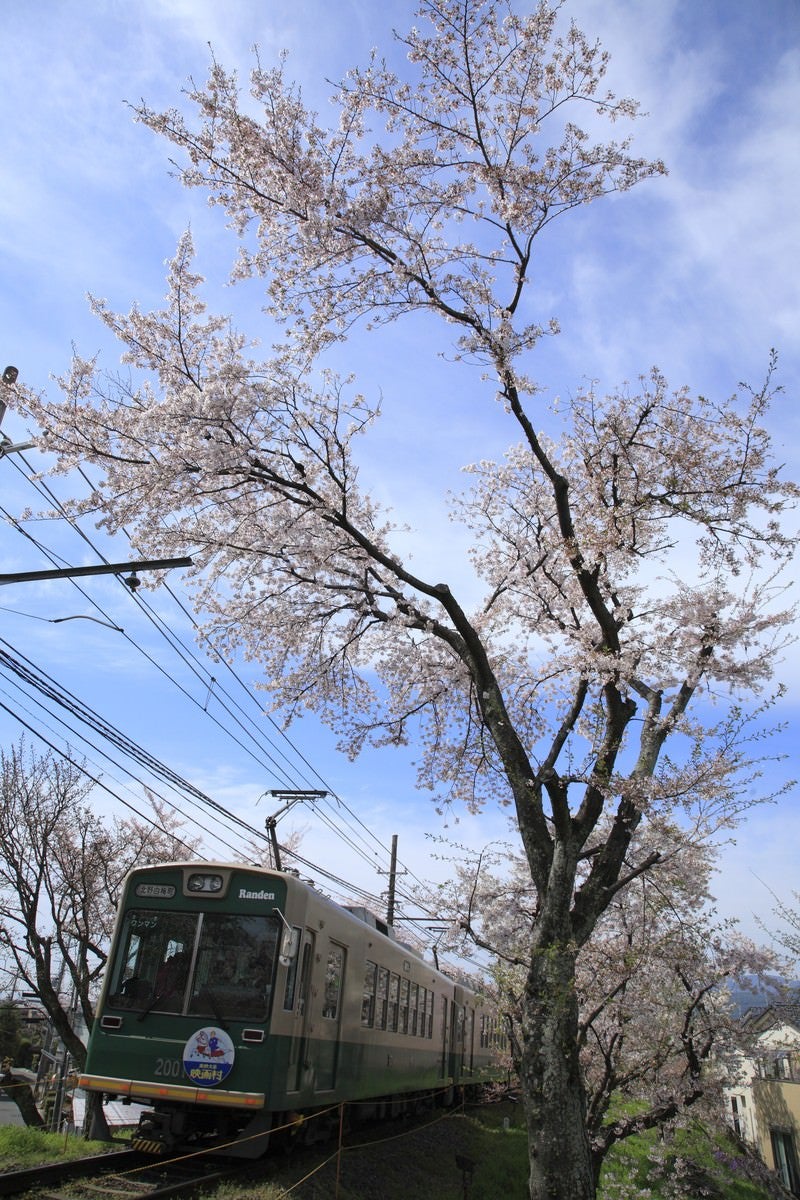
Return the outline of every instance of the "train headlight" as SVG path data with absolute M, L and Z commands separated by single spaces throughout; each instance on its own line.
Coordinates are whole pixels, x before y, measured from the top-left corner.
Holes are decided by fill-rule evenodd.
M 193 873 L 188 876 L 186 885 L 187 891 L 195 893 L 216 893 L 221 891 L 223 887 L 223 878 L 220 874 L 198 873 Z

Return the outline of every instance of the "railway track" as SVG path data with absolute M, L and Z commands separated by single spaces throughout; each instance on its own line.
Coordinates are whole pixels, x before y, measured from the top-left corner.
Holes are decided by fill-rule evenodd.
M 123 1151 L 117 1153 L 103 1154 L 69 1162 L 38 1166 L 34 1168 L 0 1174 L 0 1197 L 35 1194 L 37 1200 L 169 1200 L 173 1197 L 191 1196 L 202 1186 L 225 1181 L 243 1173 L 246 1168 L 239 1164 L 213 1162 L 203 1159 L 162 1162 L 134 1151 Z

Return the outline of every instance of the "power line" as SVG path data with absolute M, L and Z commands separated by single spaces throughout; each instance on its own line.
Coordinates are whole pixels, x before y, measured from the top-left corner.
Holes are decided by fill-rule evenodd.
M 367 852 L 361 848 L 372 844 L 377 847 L 381 857 L 386 856 L 387 850 L 373 832 L 337 793 L 327 785 L 319 773 L 269 714 L 264 714 L 250 690 L 205 634 L 199 634 L 217 659 L 245 692 L 249 701 L 257 707 L 260 716 L 266 718 L 282 739 L 318 781 L 324 784 L 336 801 L 336 806 L 327 802 L 333 814 L 329 816 L 316 808 L 317 814 L 326 826 L 374 869 L 378 854 L 374 849 Z M 165 639 L 187 668 L 208 690 L 209 694 L 217 681 L 204 665 L 196 666 L 197 658 L 142 597 L 135 594 L 134 599 L 156 629 Z M 205 705 L 201 706 L 196 698 L 140 645 L 123 631 L 125 639 L 192 702 L 197 706 L 261 766 L 266 765 L 240 738 L 208 712 L 208 696 Z M 254 730 L 253 722 L 226 689 L 219 688 L 214 691 L 215 697 L 221 691 L 247 723 L 247 729 L 232 710 L 220 701 L 221 706 L 233 722 L 270 762 L 272 770 L 285 785 L 286 776 L 274 757 L 259 744 L 258 737 L 264 737 L 264 730 Z M 53 505 L 73 530 L 100 558 L 104 557 L 51 490 L 20 471 L 22 477 Z M 53 561 L 61 557 L 47 549 L 24 529 L 15 518 L 6 513 L 13 526 Z M 179 609 L 196 628 L 193 617 L 169 585 L 165 584 L 167 592 Z M 79 586 L 80 593 L 110 622 L 108 614 Z M 422 887 L 426 886 L 410 868 L 404 868 Z M 269 745 L 288 763 L 286 756 L 267 738 Z M 249 827 L 253 835 L 259 838 L 265 835 Z M 82 470 L 81 474 L 88 486 L 93 486 Z M 418 907 L 420 902 L 410 897 L 404 897 Z M 343 817 L 342 810 L 348 814 L 355 826 Z M 32 466 L 21 456 L 30 471 Z M 341 826 L 351 830 L 348 835 Z M 14 466 L 20 470 L 15 460 Z M 343 885 L 355 890 L 351 885 Z
M 41 717 L 41 712 L 67 732 L 65 743 L 69 749 L 74 744 L 73 735 L 75 740 L 127 775 L 129 779 L 141 786 L 145 792 L 150 794 L 173 810 L 183 820 L 202 830 L 229 847 L 236 854 L 240 850 L 220 837 L 219 830 L 211 830 L 195 817 L 186 812 L 151 782 L 147 782 L 113 756 L 105 749 L 94 742 L 81 731 L 47 706 L 41 698 L 25 692 L 20 681 L 5 674 L 7 683 L 12 687 L 30 703 L 36 705 L 39 710 L 38 716 L 17 697 L 15 707 L 12 711 L 15 716 L 18 710 L 26 712 L 32 720 L 37 719 L 39 723 L 39 729 L 27 724 L 27 728 L 52 747 L 52 742 L 38 731 L 43 725 L 54 736 L 64 737 L 63 732 L 59 733 Z M 119 786 L 129 789 L 129 785 L 117 779 Z M 189 801 L 196 809 L 197 805 L 193 801 Z M 95 764 L 98 770 L 102 770 L 99 764 Z M 11 694 L 5 693 L 11 701 Z
M 55 753 L 82 772 L 89 780 L 139 817 L 168 836 L 173 837 L 191 852 L 191 848 L 178 836 L 172 833 L 149 816 L 143 813 L 110 788 L 99 778 L 92 775 L 84 766 L 63 750 L 52 743 L 37 730 L 26 722 L 15 712 L 0 701 L 0 707 Z
M 264 835 L 180 776 L 100 716 L 68 690 L 60 685 L 22 654 L 18 659 L 5 639 L 0 638 L 0 647 L 5 646 L 6 650 L 0 649 L 0 663 L 57 704 L 61 706 L 144 766 L 198 802 L 244 829 L 252 836 L 259 837 Z

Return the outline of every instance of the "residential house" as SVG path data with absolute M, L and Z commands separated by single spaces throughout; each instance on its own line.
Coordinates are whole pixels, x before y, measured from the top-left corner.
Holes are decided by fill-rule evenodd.
M 741 1060 L 734 1081 L 724 1090 L 728 1122 L 742 1139 L 753 1147 L 768 1166 L 776 1171 L 789 1192 L 800 1197 L 800 1004 L 775 1003 L 746 1012 L 741 1020 L 751 1039 L 750 1056 Z

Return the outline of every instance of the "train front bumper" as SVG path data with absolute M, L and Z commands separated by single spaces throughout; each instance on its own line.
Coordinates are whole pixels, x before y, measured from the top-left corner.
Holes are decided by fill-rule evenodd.
M 81 1074 L 77 1086 L 87 1091 L 107 1093 L 135 1102 L 149 1104 L 160 1101 L 238 1108 L 251 1110 L 263 1108 L 265 1104 L 265 1093 L 226 1091 L 174 1084 L 159 1083 L 86 1074 Z

